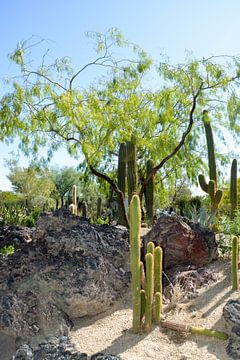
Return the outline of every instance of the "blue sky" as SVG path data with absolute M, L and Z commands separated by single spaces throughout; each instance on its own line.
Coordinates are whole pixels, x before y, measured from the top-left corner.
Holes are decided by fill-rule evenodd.
M 84 37 L 86 31 L 98 31 L 103 32 L 112 27 L 116 27 L 120 29 L 125 37 L 138 44 L 152 55 L 155 60 L 163 50 L 175 62 L 180 62 L 184 60 L 186 50 L 192 51 L 196 57 L 224 54 L 240 54 L 240 23 L 239 19 L 240 9 L 240 0 L 203 0 L 199 1 L 185 0 L 127 0 L 90 0 L 86 1 L 80 0 L 47 0 L 36 1 L 30 0 L 6 0 L 0 2 L 0 78 L 14 73 L 14 67 L 7 58 L 8 54 L 13 51 L 17 43 L 33 35 L 38 35 L 47 39 L 53 57 L 71 56 L 76 64 L 84 64 L 92 59 L 93 53 L 91 40 Z M 7 170 L 4 166 L 4 158 L 10 158 L 8 153 L 16 148 L 16 143 L 10 147 L 0 143 L 0 190 L 10 189 L 10 184 L 6 178 Z M 77 165 L 76 161 L 69 158 L 65 152 L 61 151 L 61 153 L 56 155 L 51 163 L 61 165 Z M 21 157 L 20 162 L 23 166 L 27 166 L 27 160 Z M 1 81 L 0 96 L 5 92 Z M 93 75 L 97 76 L 97 69 Z

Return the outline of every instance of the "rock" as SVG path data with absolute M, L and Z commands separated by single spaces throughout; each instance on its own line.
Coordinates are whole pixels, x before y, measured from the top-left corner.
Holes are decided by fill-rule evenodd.
M 70 342 L 68 337 L 61 336 L 63 337 L 57 338 L 53 337 L 44 342 L 41 343 L 34 349 L 27 344 L 22 344 L 13 357 L 13 360 L 48 360 L 46 359 L 53 360 L 121 360 L 121 357 L 112 355 L 110 354 L 98 353 L 88 357 L 86 353 L 81 353 L 75 350 Z
M 229 341 L 226 349 L 227 353 L 231 359 L 240 359 L 240 300 L 229 300 L 226 304 L 223 309 L 223 316 L 229 329 Z
M 198 224 L 194 224 L 186 219 L 176 215 L 162 214 L 152 228 L 143 238 L 143 248 L 147 249 L 146 246 L 149 241 L 153 241 L 155 245 L 159 245 L 163 248 L 164 256 L 164 268 L 167 269 L 177 265 L 185 264 L 186 265 L 194 265 L 198 267 L 201 267 L 211 262 L 212 260 L 217 259 L 218 254 L 217 249 L 217 245 L 214 232 L 210 231 L 209 229 Z
M 26 242 L 12 255 L 5 258 L 0 258 L 0 332 L 21 338 L 23 343 L 30 339 L 29 345 L 38 343 L 48 336 L 53 335 L 66 335 L 73 324 L 74 319 L 89 315 L 94 315 L 104 311 L 124 294 L 130 283 L 129 255 L 128 232 L 125 230 L 106 225 L 92 225 L 87 221 L 73 215 L 67 210 L 59 210 L 52 213 L 46 213 L 41 216 L 34 231 L 30 233 L 32 241 Z
M 167 278 L 168 279 L 164 278 L 164 284 L 166 285 L 171 284 L 168 286 L 166 286 L 165 291 L 166 292 L 165 297 L 169 292 L 171 296 L 172 290 L 172 286 L 176 286 L 178 284 L 182 292 L 183 297 L 187 299 L 191 299 L 195 298 L 198 294 L 198 290 L 203 288 L 209 286 L 217 281 L 217 277 L 212 271 L 205 268 L 198 268 L 192 265 L 177 265 L 167 271 Z

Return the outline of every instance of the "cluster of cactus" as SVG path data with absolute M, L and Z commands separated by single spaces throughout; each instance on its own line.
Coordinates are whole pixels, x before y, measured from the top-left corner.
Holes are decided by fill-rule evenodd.
M 238 271 L 239 254 L 238 245 L 238 237 L 236 236 L 234 236 L 232 240 L 232 289 L 234 290 L 238 290 L 239 286 Z
M 146 269 L 146 273 L 145 275 L 144 267 L 140 257 L 140 249 L 141 245 L 140 240 L 140 232 L 141 216 L 140 201 L 138 195 L 133 195 L 130 205 L 130 254 L 131 262 L 132 284 L 133 319 L 133 331 L 137 333 L 140 331 L 143 325 L 145 331 L 150 332 L 153 320 L 156 324 L 160 323 L 162 303 L 162 249 L 159 247 L 155 247 L 153 243 L 149 242 L 147 246 L 147 252 L 145 256 Z
M 211 201 L 211 213 L 217 212 L 218 208 L 223 196 L 223 191 L 219 189 L 216 188 L 216 185 L 214 180 L 209 180 L 208 184 L 204 176 L 205 175 L 199 175 L 198 177 L 199 183 L 203 191 L 204 191 L 209 194 Z
M 153 216 L 154 198 L 154 186 L 153 177 L 148 183 L 146 187 L 145 194 L 146 212 L 146 216 L 147 222 L 151 224 L 153 220 Z M 147 174 L 148 175 L 152 169 L 154 165 L 152 160 L 149 159 L 147 162 L 146 166 Z
M 73 185 L 72 190 L 72 203 L 69 205 L 69 209 L 71 213 L 76 215 L 78 214 L 77 199 L 77 186 L 75 185 Z
M 230 194 L 231 212 L 231 219 L 233 220 L 237 206 L 238 199 L 237 182 L 237 161 L 235 158 L 232 162 L 231 169 L 230 188 Z

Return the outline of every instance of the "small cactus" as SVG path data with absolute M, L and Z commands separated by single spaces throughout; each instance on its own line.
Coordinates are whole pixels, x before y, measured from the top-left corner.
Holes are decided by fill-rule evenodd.
M 146 264 L 146 290 L 145 288 L 146 294 L 146 298 L 145 319 L 145 331 L 148 332 L 151 330 L 152 322 L 152 316 L 153 302 L 154 274 L 154 270 L 153 254 L 149 253 L 148 252 L 145 256 Z
M 237 236 L 234 236 L 232 240 L 232 289 L 234 290 L 238 290 L 239 286 L 238 273 L 238 263 L 239 259 L 238 250 L 238 240 Z
M 77 214 L 77 210 L 78 212 L 77 207 L 77 186 L 75 185 L 73 185 L 72 189 L 73 197 L 74 213 L 76 216 Z
M 154 313 L 156 325 L 157 324 L 161 323 L 160 322 L 162 307 L 162 263 L 163 255 L 162 248 L 158 246 L 157 246 L 154 251 L 154 284 L 155 298 Z

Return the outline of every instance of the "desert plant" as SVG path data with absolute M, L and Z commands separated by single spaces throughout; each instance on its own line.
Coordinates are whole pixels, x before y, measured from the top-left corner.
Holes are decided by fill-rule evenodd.
M 126 144 L 127 158 L 127 172 L 128 192 L 128 198 L 130 204 L 130 202 L 133 194 L 137 192 L 137 169 L 136 150 L 136 140 L 133 135 L 130 142 L 129 140 Z
M 102 210 L 102 198 L 100 197 L 98 197 L 97 204 L 97 219 L 100 219 L 101 218 Z
M 231 219 L 233 219 L 235 215 L 235 212 L 237 208 L 238 197 L 237 184 L 237 161 L 235 158 L 232 162 L 231 169 L 230 188 L 230 194 L 231 212 Z
M 215 182 L 215 186 L 217 187 L 217 172 L 216 168 L 215 151 L 213 133 L 211 125 L 211 120 L 208 111 L 204 110 L 202 118 L 205 130 L 205 133 L 207 142 L 208 158 L 209 174 L 209 178 Z
M 145 316 L 145 331 L 148 331 L 147 332 L 151 330 L 152 322 L 153 303 L 154 287 L 154 258 L 153 253 L 149 252 L 145 255 L 146 267 L 146 284 L 145 289 L 146 295 Z
M 234 236 L 232 240 L 232 289 L 234 290 L 238 290 L 239 286 L 238 273 L 238 262 L 239 258 L 238 251 L 238 240 L 237 236 Z
M 214 180 L 209 180 L 209 182 L 208 184 L 204 176 L 205 175 L 200 174 L 198 177 L 199 183 L 202 190 L 209 194 L 211 201 L 211 212 L 213 212 L 216 210 L 218 210 L 218 208 L 223 196 L 223 191 L 219 189 L 216 188 L 216 185 Z
M 126 143 L 124 142 L 120 144 L 118 158 L 118 187 L 122 192 L 124 197 L 125 197 L 126 185 L 126 178 L 127 160 L 127 156 Z M 125 215 L 125 210 L 120 199 L 120 195 L 118 193 L 118 224 L 125 226 L 127 225 L 126 222 Z
M 132 292 L 133 314 L 133 332 L 139 332 L 141 328 L 141 296 L 140 292 L 141 288 L 140 260 L 140 234 L 141 216 L 140 201 L 138 195 L 133 195 L 132 199 L 130 203 L 130 255 L 131 263 L 132 285 Z
M 146 218 L 148 223 L 151 224 L 153 220 L 153 216 L 154 198 L 154 185 L 153 178 L 151 178 L 151 179 L 148 183 L 145 190 L 145 194 L 146 212 Z M 146 166 L 147 174 L 148 175 L 154 166 L 153 161 L 149 159 L 147 162 Z

